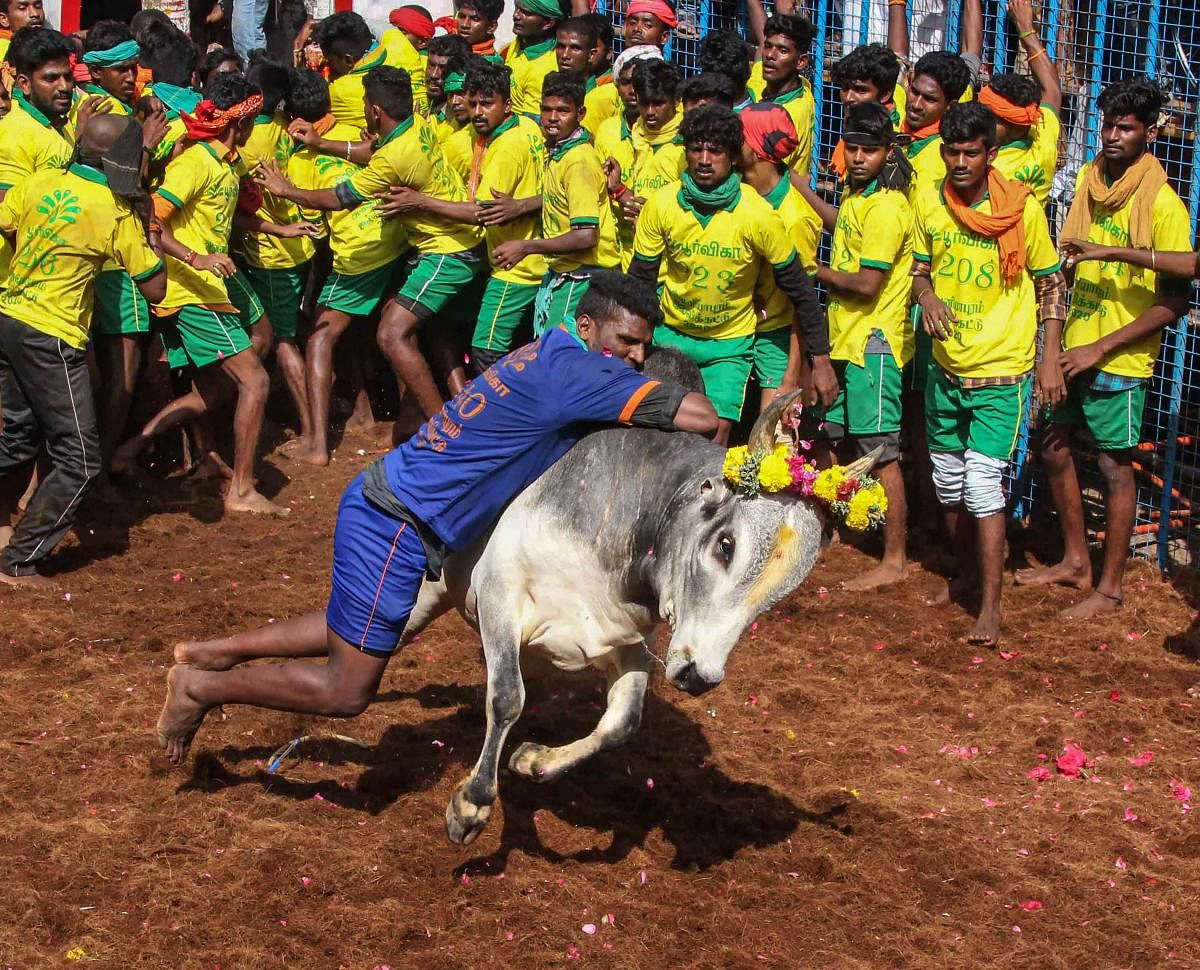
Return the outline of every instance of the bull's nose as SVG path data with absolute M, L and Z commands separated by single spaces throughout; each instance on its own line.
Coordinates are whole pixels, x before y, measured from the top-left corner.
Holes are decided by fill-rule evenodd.
M 681 667 L 671 678 L 673 684 L 676 688 L 684 691 L 694 696 L 700 696 L 717 685 L 706 680 L 699 675 L 694 662 L 688 662 L 685 666 Z

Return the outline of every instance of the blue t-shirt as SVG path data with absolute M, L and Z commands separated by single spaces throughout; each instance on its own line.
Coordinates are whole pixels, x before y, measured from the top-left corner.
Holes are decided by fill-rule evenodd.
M 589 351 L 580 339 L 563 329 L 552 329 L 536 341 L 513 351 L 471 382 L 407 441 L 383 458 L 387 482 L 394 495 L 451 550 L 462 549 L 483 534 L 499 516 L 506 504 L 574 445 L 596 422 L 630 424 L 637 407 L 660 382 L 644 377 L 620 360 Z

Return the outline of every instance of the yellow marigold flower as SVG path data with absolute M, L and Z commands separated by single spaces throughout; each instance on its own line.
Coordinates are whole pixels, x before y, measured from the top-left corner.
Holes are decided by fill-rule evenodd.
M 870 524 L 870 518 L 867 512 L 855 508 L 855 504 L 852 500 L 850 504 L 850 508 L 844 521 L 848 527 L 857 531 L 862 531 L 867 529 Z
M 763 489 L 770 492 L 776 492 L 788 487 L 792 484 L 792 478 L 786 454 L 780 455 L 777 448 L 773 453 L 768 455 L 762 459 L 759 470 L 759 481 Z
M 872 498 L 872 504 L 878 507 L 880 513 L 886 514 L 888 507 L 888 502 L 887 497 L 882 485 L 877 482 L 866 491 Z
M 821 472 L 818 476 L 813 488 L 813 494 L 818 498 L 827 502 L 837 501 L 837 491 L 844 478 L 844 469 L 840 466 L 835 466 Z
M 723 473 L 724 477 L 735 484 L 740 483 L 740 469 L 748 457 L 748 449 L 744 446 L 737 446 L 727 450 L 723 463 Z

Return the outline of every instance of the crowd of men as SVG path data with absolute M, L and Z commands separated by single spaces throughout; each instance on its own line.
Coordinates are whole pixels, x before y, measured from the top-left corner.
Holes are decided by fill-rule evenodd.
M 225 475 L 227 511 L 285 514 L 255 487 L 255 466 L 272 368 L 289 393 L 297 432 L 289 457 L 322 466 L 330 461 L 334 373 L 356 391 L 352 424 L 371 421 L 361 353 L 334 355 L 340 337 L 365 320 L 399 388 L 427 417 L 518 345 L 573 322 L 593 273 L 618 270 L 658 288 L 663 319 L 652 338 L 697 363 L 725 444 L 744 413 L 795 387 L 823 421 L 818 449 L 847 458 L 880 449 L 879 475 L 890 504 L 880 565 L 850 584 L 863 591 L 902 580 L 907 573 L 905 480 L 900 471 L 902 428 L 917 479 L 930 481 L 958 554 L 959 573 L 944 595 L 979 591 L 971 643 L 997 643 L 1005 537 L 1003 474 L 1032 401 L 1045 425 L 1042 455 L 1066 540 L 1061 564 L 1017 572 L 1018 583 L 1062 583 L 1090 591 L 1072 616 L 1118 609 L 1136 499 L 1131 459 L 1162 330 L 1186 311 L 1194 267 L 1188 213 L 1151 151 L 1166 100 L 1148 78 L 1121 79 L 1099 96 L 1101 154 L 1083 168 L 1056 249 L 1044 209 L 1059 160 L 1061 87 L 1027 0 L 1007 4 L 1028 72 L 983 75 L 981 0 L 964 0 L 961 54 L 936 50 L 909 64 L 904 0 L 889 0 L 889 42 L 854 48 L 829 68 L 845 112 L 832 157 L 815 157 L 810 20 L 785 0 L 771 17 L 749 0 L 752 45 L 733 32 L 712 31 L 699 42 L 700 73 L 687 78 L 667 54 L 677 15 L 667 0 L 630 0 L 617 56 L 611 22 L 550 0 L 513 0 L 513 42 L 495 47 L 504 0 L 458 0 L 454 17 L 436 23 L 421 6 L 400 6 L 379 38 L 356 12 L 335 12 L 300 36 L 296 66 L 201 49 L 160 15 L 97 23 L 81 40 L 45 26 L 37 0 L 9 0 L 0 16 L 11 109 L 0 122 L 0 228 L 5 234 L 0 301 L 0 580 L 35 586 L 41 562 L 70 528 L 92 481 L 134 475 L 150 442 L 185 426 L 197 463 Z M 1095 443 L 1106 491 L 1105 552 L 1099 577 L 1092 577 L 1073 450 L 1081 430 Z M 140 427 L 130 428 L 131 403 L 163 350 L 177 396 Z M 217 456 L 214 420 L 232 400 L 232 465 Z M 818 260 L 822 232 L 831 234 L 828 265 Z

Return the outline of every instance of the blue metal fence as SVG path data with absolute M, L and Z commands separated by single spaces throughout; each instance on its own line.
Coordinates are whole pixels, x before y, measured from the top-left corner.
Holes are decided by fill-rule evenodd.
M 1076 173 L 1097 152 L 1100 129 L 1095 100 L 1104 86 L 1123 77 L 1144 73 L 1159 82 L 1170 94 L 1169 112 L 1154 148 L 1174 187 L 1189 205 L 1194 239 L 1200 201 L 1200 4 L 1191 0 L 1035 0 L 1041 37 L 1064 85 L 1064 104 L 1060 164 L 1048 209 L 1053 228 L 1062 222 L 1073 195 Z M 1162 568 L 1200 565 L 1200 531 L 1192 526 L 1192 507 L 1200 501 L 1200 349 L 1194 324 L 1200 324 L 1200 303 L 1193 302 L 1191 314 L 1167 331 L 1150 393 L 1137 457 L 1138 509 L 1133 551 L 1154 558 Z M 818 129 L 814 141 L 814 174 L 820 171 L 839 135 L 842 106 L 828 82 L 828 67 L 857 44 L 886 40 L 886 0 L 808 0 L 807 10 L 817 29 L 811 60 Z M 680 27 L 673 42 L 672 58 L 690 73 L 698 70 L 698 39 L 713 29 L 745 29 L 743 5 L 725 0 L 679 0 Z M 960 0 L 907 0 L 914 57 L 933 44 L 957 50 L 961 21 Z M 1015 516 L 1035 520 L 1052 514 L 1047 493 L 1038 482 L 1036 428 L 1025 427 L 1009 481 Z M 984 0 L 984 71 L 1028 70 L 1002 0 Z M 1089 511 L 1100 511 L 1098 480 L 1082 478 Z M 625 0 L 600 0 L 600 12 L 608 12 L 619 27 Z M 1102 517 L 1093 516 L 1089 524 L 1102 529 Z

